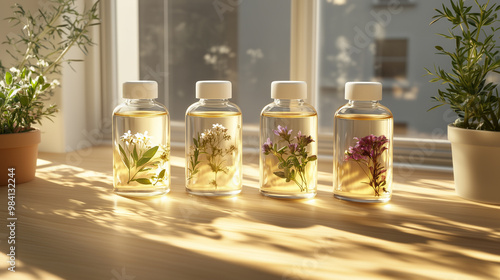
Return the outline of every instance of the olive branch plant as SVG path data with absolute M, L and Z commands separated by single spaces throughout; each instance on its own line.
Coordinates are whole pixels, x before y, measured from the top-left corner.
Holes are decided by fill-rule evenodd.
M 454 41 L 455 45 L 454 50 L 448 50 L 440 46 L 436 46 L 438 54 L 447 56 L 451 61 L 451 72 L 435 66 L 434 72 L 426 69 L 428 75 L 435 76 L 429 82 L 440 82 L 446 85 L 446 90 L 438 90 L 438 95 L 431 98 L 440 103 L 429 110 L 448 104 L 458 117 L 454 124 L 456 127 L 479 130 L 500 131 L 500 98 L 497 87 L 499 85 L 488 81 L 488 77 L 493 73 L 500 74 L 500 47 L 497 43 L 500 21 L 498 17 L 500 7 L 497 3 L 490 5 L 490 0 L 481 5 L 478 0 L 474 0 L 475 5 L 467 6 L 464 0 L 450 0 L 451 9 L 443 4 L 441 9 L 436 9 L 437 14 L 433 18 L 431 25 L 441 20 L 446 20 L 453 25 L 447 34 L 437 34 L 447 39 Z
M 80 60 L 65 58 L 69 50 L 77 46 L 84 54 L 88 54 L 88 47 L 94 45 L 90 35 L 90 28 L 100 23 L 98 8 L 100 0 L 95 1 L 92 6 L 83 8 L 81 12 L 74 0 L 49 0 L 33 14 L 21 5 L 16 4 L 12 7 L 13 15 L 5 19 L 14 26 L 22 29 L 16 34 L 7 36 L 3 44 L 11 47 L 6 52 L 14 62 L 12 66 L 8 68 L 0 61 L 0 74 L 3 78 L 0 82 L 0 134 L 25 132 L 33 129 L 32 124 L 40 124 L 43 118 L 51 119 L 58 110 L 56 105 L 48 105 L 44 103 L 53 95 L 53 91 L 60 83 L 55 79 L 49 80 L 47 76 L 53 74 L 60 74 L 62 64 L 75 62 Z

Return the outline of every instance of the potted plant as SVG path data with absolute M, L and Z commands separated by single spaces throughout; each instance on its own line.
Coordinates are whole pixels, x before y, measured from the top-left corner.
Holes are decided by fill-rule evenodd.
M 74 0 L 50 0 L 33 15 L 19 4 L 13 5 L 13 16 L 5 19 L 21 29 L 17 35 L 8 36 L 4 44 L 11 46 L 4 54 L 10 56 L 13 63 L 12 67 L 5 67 L 0 60 L 0 138 L 0 185 L 5 185 L 9 183 L 22 183 L 32 180 L 35 176 L 38 143 L 40 142 L 40 131 L 34 128 L 33 124 L 41 124 L 41 119 L 53 117 L 58 110 L 56 106 L 47 104 L 54 90 L 59 84 L 58 80 L 49 78 L 55 74 L 59 74 L 62 63 L 68 63 L 74 61 L 65 59 L 65 55 L 71 48 L 76 46 L 86 53 L 87 47 L 93 44 L 89 34 L 89 28 L 94 25 L 99 24 L 98 9 L 98 0 L 91 7 L 80 12 Z
M 447 56 L 451 63 L 451 71 L 436 66 L 433 72 L 427 69 L 428 74 L 435 77 L 430 82 L 440 82 L 447 87 L 443 90 L 438 90 L 438 95 L 432 98 L 440 104 L 431 109 L 447 104 L 459 116 L 454 123 L 448 126 L 448 139 L 451 141 L 455 187 L 458 195 L 465 198 L 486 203 L 500 204 L 500 99 L 496 82 L 491 78 L 500 73 L 500 46 L 495 42 L 499 37 L 500 22 L 498 18 L 500 7 L 497 2 L 491 5 L 490 0 L 481 3 L 477 0 L 471 5 L 465 5 L 464 0 L 452 1 L 447 8 L 444 4 L 441 10 L 436 8 L 437 14 L 431 24 L 441 20 L 447 20 L 452 26 L 447 34 L 438 34 L 454 42 L 454 50 L 448 50 L 440 46 L 435 46 L 439 54 Z

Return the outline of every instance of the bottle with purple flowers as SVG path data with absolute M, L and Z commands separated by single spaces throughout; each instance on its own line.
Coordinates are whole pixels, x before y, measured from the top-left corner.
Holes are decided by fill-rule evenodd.
M 378 102 L 382 99 L 382 84 L 374 82 L 347 82 L 345 88 L 345 98 L 349 101 L 335 113 L 334 122 L 334 155 L 333 174 L 334 196 L 340 199 L 361 202 L 388 202 L 391 198 L 392 192 L 393 136 L 393 116 L 390 110 Z
M 317 126 L 318 122 L 317 113 L 314 107 L 304 102 L 307 97 L 307 88 L 305 82 L 295 81 L 274 81 L 271 87 L 271 97 L 275 100 L 262 109 L 260 121 L 260 143 L 261 147 L 260 160 L 260 190 L 263 195 L 272 197 L 297 199 L 315 197 L 317 190 Z

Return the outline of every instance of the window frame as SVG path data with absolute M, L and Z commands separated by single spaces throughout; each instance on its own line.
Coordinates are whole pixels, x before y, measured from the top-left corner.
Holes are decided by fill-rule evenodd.
M 113 104 L 118 104 L 121 98 L 121 89 L 120 85 L 128 79 L 139 79 L 139 67 L 136 73 L 125 75 L 120 75 L 119 69 L 129 69 L 130 61 L 138 61 L 139 54 L 131 49 L 117 52 L 117 47 L 129 44 L 134 44 L 133 37 L 128 33 L 120 32 L 125 20 L 131 22 L 138 22 L 138 0 L 112 0 L 101 2 L 101 11 L 103 20 L 102 29 L 101 45 L 103 56 L 102 66 L 103 80 L 102 88 L 103 96 L 103 116 L 111 116 Z M 320 21 L 319 14 L 321 6 L 320 0 L 311 1 L 291 0 L 291 15 L 290 70 L 290 80 L 301 80 L 307 82 L 309 95 L 307 102 L 318 108 L 318 101 L 319 87 L 318 82 L 320 45 L 319 40 Z M 451 147 L 449 140 L 418 138 L 394 137 L 394 153 L 395 165 L 415 169 L 423 169 L 434 170 L 438 167 L 450 171 L 452 166 Z M 245 125 L 243 129 L 245 152 L 259 153 L 259 132 L 258 125 Z M 318 142 L 320 158 L 327 159 L 331 158 L 333 153 L 333 132 L 324 133 L 320 130 Z M 171 121 L 171 147 L 184 147 L 185 121 Z M 117 14 L 123 4 L 127 6 L 128 17 L 121 17 Z M 127 57 L 129 62 L 120 60 L 120 57 Z

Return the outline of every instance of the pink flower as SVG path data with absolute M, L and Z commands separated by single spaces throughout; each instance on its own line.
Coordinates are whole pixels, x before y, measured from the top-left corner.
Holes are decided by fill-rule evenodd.
M 357 141 L 354 147 L 349 147 L 345 154 L 345 161 L 354 160 L 360 164 L 363 163 L 368 169 L 370 175 L 368 176 L 370 180 L 369 185 L 374 189 L 377 196 L 380 195 L 380 188 L 386 185 L 386 176 L 382 175 L 388 171 L 383 164 L 381 157 L 384 151 L 385 151 L 389 148 L 385 145 L 390 142 L 385 135 L 377 136 L 371 134 L 360 139 L 356 137 L 353 138 Z M 381 188 L 385 193 L 386 189 Z

